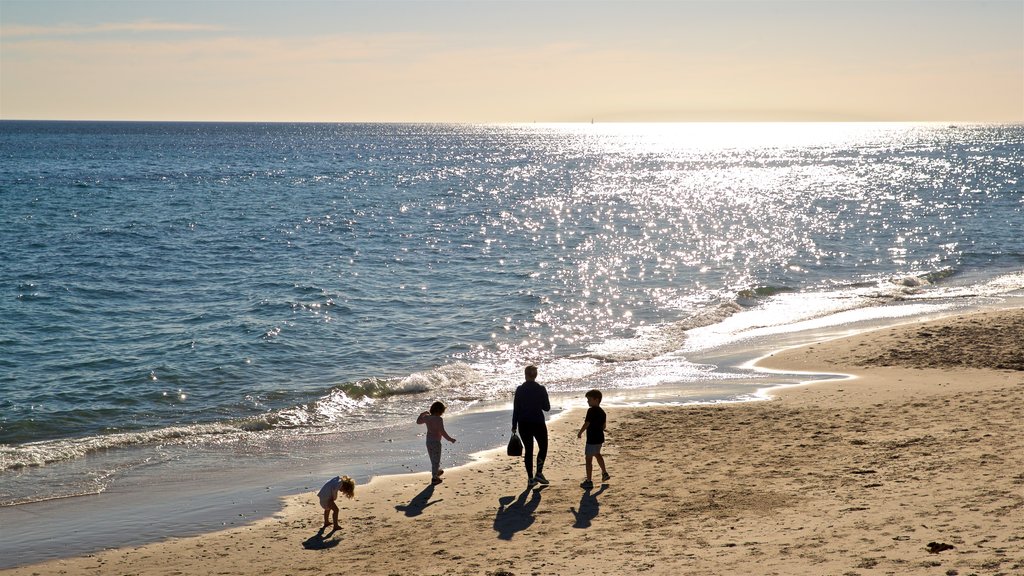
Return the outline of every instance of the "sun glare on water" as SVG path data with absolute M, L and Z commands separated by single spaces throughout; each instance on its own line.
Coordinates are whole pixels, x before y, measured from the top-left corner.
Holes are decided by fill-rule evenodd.
M 596 138 L 611 149 L 658 154 L 675 150 L 693 152 L 732 149 L 785 148 L 850 145 L 887 137 L 906 137 L 908 127 L 933 128 L 940 125 L 931 123 L 860 123 L 838 122 L 699 122 L 695 123 L 607 123 L 585 124 L 551 124 L 543 125 L 561 134 L 575 134 L 583 138 Z

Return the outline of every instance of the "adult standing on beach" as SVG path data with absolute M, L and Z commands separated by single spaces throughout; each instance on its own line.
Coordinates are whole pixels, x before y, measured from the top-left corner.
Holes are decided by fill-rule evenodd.
M 524 459 L 529 485 L 537 483 L 546 485 L 550 482 L 545 478 L 542 472 L 548 445 L 548 437 L 544 412 L 550 410 L 550 404 L 546 388 L 536 382 L 538 371 L 536 366 L 530 365 L 525 368 L 525 382 L 517 387 L 515 392 L 512 419 L 512 432 L 518 431 L 524 445 Z M 537 444 L 536 475 L 534 475 L 533 448 L 535 439 Z

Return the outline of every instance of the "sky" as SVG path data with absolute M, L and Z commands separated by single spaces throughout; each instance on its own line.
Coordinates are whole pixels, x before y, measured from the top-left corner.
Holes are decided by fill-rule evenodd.
M 405 122 L 934 121 L 1024 122 L 1024 0 L 547 0 L 410 0 L 338 1 L 147 0 L 0 0 L 0 119 L 232 121 Z

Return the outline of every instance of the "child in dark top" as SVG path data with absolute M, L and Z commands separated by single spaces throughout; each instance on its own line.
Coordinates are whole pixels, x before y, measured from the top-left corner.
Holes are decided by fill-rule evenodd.
M 587 478 L 580 486 L 585 489 L 592 489 L 594 485 L 592 481 L 593 460 L 596 459 L 601 469 L 602 475 L 602 482 L 607 482 L 610 478 L 600 451 L 605 439 L 604 434 L 606 427 L 606 414 L 599 406 L 602 399 L 602 393 L 598 390 L 594 389 L 587 392 L 586 396 L 589 407 L 583 424 L 577 435 L 579 439 L 586 431 L 586 443 L 585 450 L 586 462 L 585 466 Z
M 447 407 L 440 401 L 434 401 L 429 410 L 420 414 L 417 420 L 417 424 L 423 424 L 427 425 L 426 446 L 431 465 L 432 477 L 432 484 L 439 484 L 443 481 L 440 477 L 444 471 L 440 468 L 441 450 L 441 441 L 442 437 L 453 443 L 457 440 L 449 435 L 445 430 L 442 416 Z

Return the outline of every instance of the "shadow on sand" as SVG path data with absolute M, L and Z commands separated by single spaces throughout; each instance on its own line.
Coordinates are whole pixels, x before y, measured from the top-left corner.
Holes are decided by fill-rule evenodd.
M 578 505 L 578 509 L 570 507 L 570 512 L 575 516 L 575 522 L 572 527 L 585 529 L 590 527 L 593 519 L 597 517 L 600 506 L 597 497 L 604 492 L 608 485 L 604 483 L 598 491 L 592 493 L 592 489 L 585 489 Z
M 535 519 L 534 514 L 541 501 L 541 493 L 546 486 L 542 485 L 534 489 L 527 488 L 517 498 L 513 496 L 504 496 L 499 499 L 499 508 L 496 514 L 493 527 L 500 539 L 511 540 L 515 533 L 524 530 L 534 523 Z
M 340 538 L 333 537 L 337 530 L 332 528 L 330 532 L 325 533 L 326 528 L 322 527 L 317 533 L 306 540 L 302 544 L 303 548 L 310 550 L 320 550 L 332 548 L 336 546 L 340 543 Z
M 431 501 L 430 500 L 434 492 L 434 485 L 431 484 L 424 488 L 421 492 L 411 499 L 408 504 L 400 504 L 395 506 L 396 510 L 402 512 L 408 517 L 414 517 L 422 514 L 425 509 L 429 506 L 444 500 L 442 499 Z

